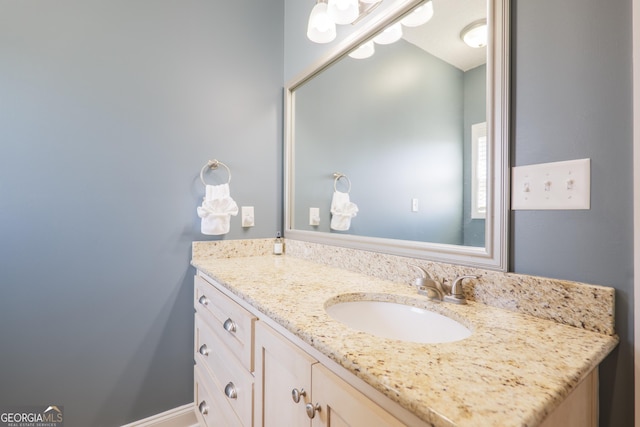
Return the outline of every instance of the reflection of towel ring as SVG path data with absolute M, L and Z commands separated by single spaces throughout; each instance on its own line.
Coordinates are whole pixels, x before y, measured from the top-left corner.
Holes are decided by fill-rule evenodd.
M 346 192 L 347 193 L 349 193 L 351 189 L 351 182 L 347 176 L 341 173 L 337 172 L 333 174 L 334 178 L 334 191 L 338 191 L 337 188 L 337 184 L 339 179 L 343 178 L 346 179 L 346 180 L 348 184 L 348 188 Z
M 223 163 L 215 159 L 213 160 L 209 160 L 205 166 L 201 169 L 200 173 L 200 177 L 201 181 L 206 188 L 206 184 L 207 185 L 204 179 L 204 173 L 207 168 L 213 169 L 217 169 L 219 166 L 223 166 L 227 170 L 228 174 L 228 179 L 227 184 L 229 184 L 231 180 L 231 173 L 229 167 L 227 166 Z

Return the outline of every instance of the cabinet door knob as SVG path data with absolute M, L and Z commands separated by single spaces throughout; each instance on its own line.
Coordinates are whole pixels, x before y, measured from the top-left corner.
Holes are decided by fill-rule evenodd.
M 224 322 L 223 326 L 225 330 L 231 333 L 235 333 L 237 330 L 237 326 L 235 322 L 230 318 L 229 318 Z
M 306 392 L 302 387 L 299 391 L 296 387 L 292 391 L 292 398 L 295 403 L 299 403 L 301 398 L 302 397 L 306 396 Z
M 199 353 L 205 356 L 208 356 L 210 352 L 210 351 L 205 343 L 198 349 Z
M 234 384 L 230 381 L 225 387 L 224 391 L 226 396 L 231 399 L 236 399 L 237 397 L 237 391 Z
M 198 408 L 201 414 L 206 415 L 208 414 L 209 409 L 207 403 L 206 405 L 206 401 L 203 400 L 199 405 Z
M 305 405 L 306 412 L 307 414 L 310 419 L 314 419 L 316 412 L 319 412 L 321 409 L 320 405 L 317 403 L 314 405 L 310 403 L 309 403 Z
M 205 306 L 207 306 L 209 303 L 209 299 L 204 295 L 200 297 L 198 301 L 199 301 L 199 303 Z

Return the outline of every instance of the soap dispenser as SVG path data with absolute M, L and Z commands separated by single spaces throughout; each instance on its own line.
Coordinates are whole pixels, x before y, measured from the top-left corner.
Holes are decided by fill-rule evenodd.
M 277 232 L 277 235 L 274 241 L 274 243 L 273 254 L 278 255 L 282 255 L 284 251 L 284 244 L 283 239 L 280 232 Z

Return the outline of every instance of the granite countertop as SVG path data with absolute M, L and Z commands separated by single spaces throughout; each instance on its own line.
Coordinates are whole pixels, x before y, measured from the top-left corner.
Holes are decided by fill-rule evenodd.
M 592 369 L 596 367 L 617 344 L 618 338 L 473 302 L 467 305 L 433 302 L 418 294 L 413 287 L 289 256 L 267 256 L 193 259 L 192 263 L 198 270 L 213 278 L 243 300 L 420 418 L 437 426 L 534 426 L 540 424 L 564 399 Z M 421 344 L 382 338 L 356 331 L 329 317 L 325 311 L 325 302 L 336 297 L 345 300 L 352 298 L 347 294 L 353 294 L 353 298 L 367 297 L 409 303 L 446 315 L 462 323 L 473 331 L 471 337 L 458 342 L 439 344 Z

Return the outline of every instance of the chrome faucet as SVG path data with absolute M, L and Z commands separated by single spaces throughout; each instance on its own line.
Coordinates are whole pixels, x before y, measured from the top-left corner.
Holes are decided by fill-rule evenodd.
M 433 279 L 427 271 L 423 268 L 417 265 L 411 264 L 409 266 L 416 268 L 420 273 L 422 275 L 414 280 L 414 286 L 416 286 L 418 290 L 418 294 L 427 296 L 429 299 L 434 300 L 442 301 L 445 296 L 445 291 L 442 285 L 439 281 Z
M 430 300 L 443 301 L 459 304 L 466 304 L 467 302 L 464 296 L 463 287 L 462 283 L 464 279 L 471 278 L 478 278 L 481 276 L 473 275 L 465 275 L 456 277 L 450 287 L 436 280 L 434 280 L 426 270 L 418 265 L 409 264 L 420 272 L 421 276 L 414 280 L 414 286 L 416 286 L 418 290 L 418 294 L 427 296 Z

